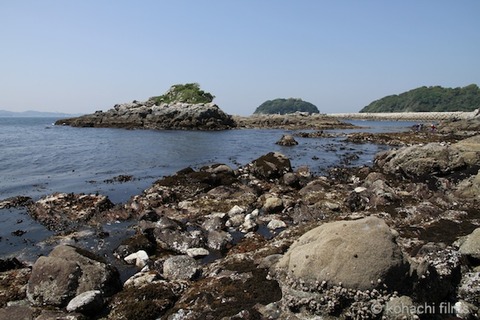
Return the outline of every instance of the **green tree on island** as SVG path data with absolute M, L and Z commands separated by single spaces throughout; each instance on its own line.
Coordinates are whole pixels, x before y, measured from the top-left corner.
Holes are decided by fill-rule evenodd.
M 465 87 L 449 88 L 445 88 L 438 86 L 427 87 L 425 86 L 408 91 L 398 95 L 393 95 L 387 96 L 378 100 L 374 101 L 359 111 L 363 113 L 369 112 L 374 113 L 403 112 L 443 112 L 466 111 L 473 111 L 480 108 L 480 89 L 476 84 L 472 84 Z
M 174 85 L 163 95 L 150 98 L 150 100 L 154 100 L 156 105 L 160 105 L 162 103 L 189 103 L 191 104 L 208 103 L 212 102 L 215 97 L 211 93 L 201 90 L 199 83 L 189 83 L 185 84 L 178 84 Z
M 319 113 L 319 111 L 317 107 L 311 103 L 301 100 L 303 99 L 291 98 L 287 99 L 281 98 L 272 100 L 268 100 L 263 103 L 255 110 L 254 114 L 286 114 L 298 112 Z

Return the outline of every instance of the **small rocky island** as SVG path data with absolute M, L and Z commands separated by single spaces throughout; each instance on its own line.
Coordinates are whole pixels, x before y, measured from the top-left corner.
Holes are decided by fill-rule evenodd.
M 207 130 L 211 131 L 220 130 L 233 129 L 236 125 L 231 116 L 222 111 L 217 105 L 213 103 L 214 96 L 207 92 L 203 91 L 197 83 L 189 83 L 173 85 L 164 95 L 160 96 L 152 97 L 146 101 L 134 101 L 130 103 L 117 104 L 111 109 L 105 112 L 99 110 L 93 114 L 85 115 L 75 118 L 63 119 L 56 121 L 55 125 L 68 125 L 76 127 L 105 127 L 135 129 L 167 129 L 190 130 Z

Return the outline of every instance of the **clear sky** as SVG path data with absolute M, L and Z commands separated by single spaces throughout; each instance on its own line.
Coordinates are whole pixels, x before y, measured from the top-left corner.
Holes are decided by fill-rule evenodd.
M 31 110 L 84 113 L 110 109 L 114 104 L 139 100 L 162 94 L 173 84 L 195 82 L 216 96 L 215 102 L 228 114 L 250 115 L 263 101 L 278 98 L 301 98 L 316 105 L 321 112 L 356 112 L 369 103 L 386 95 L 397 94 L 423 85 L 430 86 L 462 87 L 474 83 L 480 85 L 480 0 L 406 0 L 398 1 L 376 0 L 146 0 L 0 0 L 0 109 L 15 111 Z

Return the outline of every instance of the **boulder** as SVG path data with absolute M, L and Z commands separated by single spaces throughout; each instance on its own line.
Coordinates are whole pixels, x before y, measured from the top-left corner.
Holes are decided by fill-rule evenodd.
M 480 228 L 477 228 L 469 235 L 464 238 L 463 237 L 463 242 L 460 246 L 459 251 L 464 255 L 471 257 L 475 259 L 480 259 Z
M 464 274 L 460 283 L 457 294 L 459 298 L 464 300 L 469 303 L 479 306 L 480 304 L 480 272 L 469 272 Z
M 192 248 L 196 248 L 203 247 L 204 241 L 203 237 L 199 231 L 186 231 L 167 229 L 155 228 L 153 231 L 153 235 L 155 238 L 158 247 L 163 249 L 172 251 L 184 254 L 186 254 L 188 249 Z
M 27 285 L 27 296 L 30 302 L 35 305 L 49 305 L 61 307 L 65 306 L 70 300 L 81 293 L 93 290 L 101 290 L 106 296 L 110 296 L 121 289 L 121 283 L 117 269 L 107 263 L 101 258 L 85 250 L 69 246 L 59 245 L 48 256 L 39 258 L 32 267 L 32 273 Z
M 287 135 L 283 135 L 280 140 L 279 140 L 275 143 L 282 146 L 291 146 L 298 145 L 298 143 L 294 138 L 292 135 L 286 134 Z
M 280 153 L 276 152 L 271 152 L 257 159 L 252 162 L 253 173 L 258 177 L 264 179 L 268 179 L 281 178 L 286 173 L 292 171 L 290 160 L 284 155 Z
M 340 285 L 346 288 L 357 290 L 368 290 L 385 285 L 391 290 L 401 289 L 409 271 L 409 265 L 395 241 L 395 236 L 383 220 L 375 217 L 368 217 L 363 219 L 351 221 L 339 221 L 324 224 L 304 234 L 292 245 L 277 265 L 278 269 L 285 270 L 287 275 L 295 280 L 310 284 L 326 282 L 329 286 Z
M 187 255 L 183 255 L 179 256 L 174 256 L 169 258 L 164 262 L 163 269 L 163 273 L 164 277 L 170 280 L 190 280 L 197 276 L 200 270 L 199 266 L 195 259 Z
M 480 171 L 478 171 L 478 173 L 474 176 L 468 178 L 460 182 L 453 193 L 456 197 L 464 199 L 473 200 L 475 199 L 480 200 Z
M 283 208 L 283 200 L 277 197 L 273 196 L 272 197 L 268 197 L 265 201 L 264 205 L 263 206 L 264 211 L 269 214 L 270 213 L 274 213 L 282 210 Z

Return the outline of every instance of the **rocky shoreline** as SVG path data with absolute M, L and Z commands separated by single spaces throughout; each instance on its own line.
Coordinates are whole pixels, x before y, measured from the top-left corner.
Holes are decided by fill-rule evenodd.
M 373 120 L 408 121 L 440 121 L 457 119 L 455 120 L 463 120 L 476 118 L 480 117 L 480 109 L 470 112 L 416 112 L 374 113 L 362 112 L 364 113 L 332 113 L 327 115 L 331 117 L 337 119 Z
M 143 102 L 137 101 L 130 103 L 118 104 L 106 112 L 98 111 L 93 114 L 73 118 L 57 120 L 55 125 L 67 125 L 77 127 L 100 127 L 115 128 L 138 129 L 152 129 L 161 130 L 165 129 L 178 130 L 206 130 L 210 131 L 230 129 L 236 127 L 235 123 L 230 116 L 225 113 L 216 105 L 212 103 L 205 103 L 193 104 L 176 102 L 168 104 L 162 103 L 157 106 L 153 100 L 148 100 Z
M 0 260 L 0 319 L 311 319 L 316 317 L 350 319 L 479 318 L 480 292 L 480 150 L 479 120 L 446 122 L 435 131 L 396 133 L 392 135 L 351 136 L 359 143 L 398 141 L 398 147 L 378 154 L 372 167 L 332 168 L 327 176 L 313 176 L 307 167 L 292 168 L 289 159 L 279 153 L 272 152 L 236 169 L 221 163 L 197 169 L 188 168 L 158 180 L 150 187 L 123 204 L 115 205 L 102 195 L 60 194 L 49 195 L 35 202 L 27 198 L 6 199 L 0 202 L 1 207 L 26 207 L 30 215 L 56 233 L 54 250 L 29 265 L 14 258 Z M 96 249 L 79 247 L 83 237 L 92 237 L 92 233 L 82 234 L 84 227 L 95 229 L 95 237 L 109 239 L 102 225 L 128 220 L 134 234 L 124 239 L 113 251 L 114 258 L 101 256 Z M 116 265 L 130 265 L 135 272 L 124 281 Z M 322 132 L 306 133 L 302 137 L 325 137 Z

